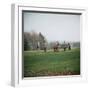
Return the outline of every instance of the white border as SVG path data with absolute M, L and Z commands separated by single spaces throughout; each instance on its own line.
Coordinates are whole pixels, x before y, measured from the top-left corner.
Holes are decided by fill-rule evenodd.
M 86 18 L 87 10 L 84 8 L 63 7 L 56 8 L 50 7 L 40 7 L 25 5 L 21 4 L 17 5 L 19 4 L 12 4 L 12 8 L 11 9 L 12 13 L 11 17 L 12 21 L 11 21 L 12 37 L 11 35 L 12 41 L 12 53 L 11 57 L 12 55 L 11 63 L 12 61 L 11 70 L 11 85 L 14 86 L 26 86 L 30 85 L 28 86 L 35 85 L 42 85 L 46 84 L 46 83 L 50 84 L 51 81 L 52 83 L 52 79 L 57 80 L 58 78 L 59 82 L 59 83 L 63 83 L 76 82 L 83 82 L 87 81 L 87 61 L 84 56 L 84 51 L 86 51 L 82 48 L 84 48 L 84 44 L 83 40 L 84 36 L 84 33 L 86 29 Z M 81 13 L 81 27 L 80 34 L 81 32 L 80 38 L 81 36 L 81 75 L 64 76 L 57 76 L 45 77 L 29 78 L 22 79 L 22 10 L 31 10 L 40 11 L 59 12 L 76 13 Z M 47 83 L 47 80 L 48 79 L 49 81 Z M 45 78 L 46 78 L 48 78 L 46 80 Z M 41 81 L 44 80 L 44 82 Z

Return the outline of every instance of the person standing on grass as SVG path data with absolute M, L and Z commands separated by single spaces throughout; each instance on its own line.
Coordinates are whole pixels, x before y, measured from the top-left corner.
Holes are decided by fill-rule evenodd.
M 71 46 L 69 42 L 68 45 L 68 49 L 71 50 Z
M 37 49 L 38 51 L 40 47 L 40 43 L 38 41 L 37 45 Z
M 44 52 L 48 51 L 47 50 L 47 46 L 46 42 L 44 42 L 44 46 L 43 49 L 44 47 Z
M 64 40 L 64 51 L 66 51 L 66 44 Z

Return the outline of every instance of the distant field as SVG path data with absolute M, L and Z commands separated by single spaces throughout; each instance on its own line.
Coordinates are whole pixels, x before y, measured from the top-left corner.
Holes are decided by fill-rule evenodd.
M 73 49 L 69 51 L 70 50 L 64 51 L 66 52 L 62 51 L 58 52 L 49 51 L 45 53 L 46 52 L 40 51 L 24 51 L 24 77 L 31 77 L 46 76 L 50 76 L 65 75 L 80 75 L 80 50 L 79 48 L 77 49 Z

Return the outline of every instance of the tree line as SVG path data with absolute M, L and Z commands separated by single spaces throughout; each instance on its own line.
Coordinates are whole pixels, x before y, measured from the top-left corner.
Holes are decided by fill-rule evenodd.
M 30 31 L 32 32 L 24 32 L 24 51 L 29 50 L 36 50 L 40 49 L 41 50 L 45 50 L 46 53 L 46 49 L 50 50 L 48 49 L 54 49 L 54 51 L 58 51 L 59 48 L 63 48 L 65 51 L 66 49 L 67 48 L 71 49 L 71 47 L 74 48 L 79 48 L 80 46 L 80 42 L 71 42 L 71 43 L 63 41 L 63 43 L 61 43 L 58 41 L 56 41 L 48 42 L 44 35 L 40 32 L 38 33 L 34 31 Z

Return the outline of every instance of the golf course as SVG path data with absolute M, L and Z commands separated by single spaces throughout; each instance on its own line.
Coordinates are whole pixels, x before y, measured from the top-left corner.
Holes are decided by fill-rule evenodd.
M 34 77 L 49 76 L 55 76 L 70 75 L 80 75 L 80 48 L 72 48 L 74 49 L 63 51 L 65 50 L 61 50 L 58 52 L 54 52 L 53 50 L 49 50 L 46 52 L 45 52 L 42 50 L 32 50 L 24 51 L 24 77 Z

